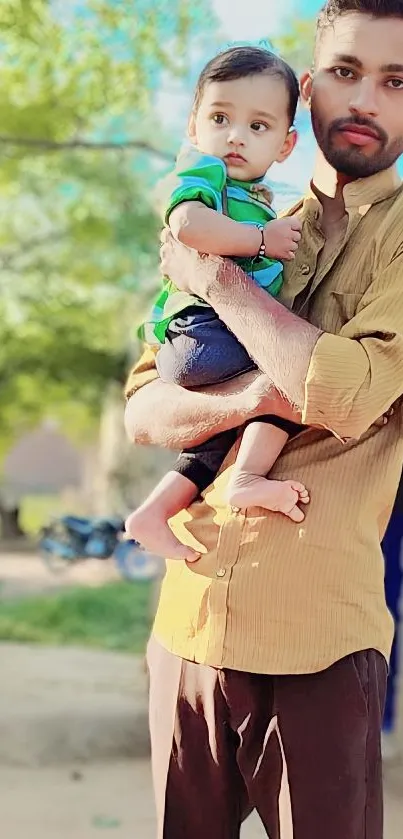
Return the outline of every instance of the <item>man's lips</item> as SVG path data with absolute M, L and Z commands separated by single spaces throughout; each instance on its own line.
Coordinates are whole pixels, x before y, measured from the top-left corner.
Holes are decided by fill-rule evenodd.
M 375 141 L 380 141 L 380 136 L 376 131 L 366 126 L 361 126 L 353 124 L 347 124 L 338 130 L 346 140 L 352 144 L 359 146 L 365 146 Z

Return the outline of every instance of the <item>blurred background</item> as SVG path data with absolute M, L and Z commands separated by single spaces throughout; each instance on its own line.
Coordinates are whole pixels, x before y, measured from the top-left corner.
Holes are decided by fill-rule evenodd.
M 134 333 L 159 285 L 158 252 L 160 222 L 155 210 L 154 187 L 172 165 L 184 133 L 194 85 L 203 64 L 228 41 L 269 38 L 298 72 L 310 65 L 318 0 L 199 0 L 198 4 L 178 0 L 0 0 L 0 657 L 4 686 L 0 698 L 0 824 L 5 835 L 18 839 L 29 829 L 32 839 L 89 837 L 104 829 L 126 838 L 147 839 L 153 835 L 146 716 L 146 685 L 142 660 L 155 601 L 155 578 L 161 572 L 155 558 L 119 558 L 109 537 L 110 558 L 53 564 L 38 544 L 38 532 L 55 517 L 68 515 L 119 519 L 138 504 L 172 460 L 168 453 L 131 447 L 124 437 L 122 388 L 129 367 L 140 352 Z M 304 193 L 315 154 L 308 113 L 299 111 L 297 124 L 301 139 L 289 162 L 271 171 L 277 209 L 290 205 Z M 401 789 L 394 749 L 388 779 L 388 839 L 393 839 Z M 400 529 L 389 548 L 394 557 L 390 596 L 395 598 L 400 562 Z M 387 729 L 394 734 L 396 727 L 395 693 Z M 263 835 L 253 822 L 245 830 L 245 838 Z

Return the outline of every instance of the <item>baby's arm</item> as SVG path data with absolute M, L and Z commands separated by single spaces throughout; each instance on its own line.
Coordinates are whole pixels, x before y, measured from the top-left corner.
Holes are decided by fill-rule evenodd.
M 173 209 L 169 217 L 169 226 L 174 237 L 183 244 L 200 252 L 215 255 L 237 257 L 253 257 L 257 255 L 262 241 L 262 235 L 256 225 L 237 222 L 198 201 L 185 201 Z M 286 260 L 293 259 L 300 237 L 301 221 L 294 217 L 287 217 L 269 222 L 264 227 L 264 239 L 266 246 L 266 255 L 272 258 Z
M 183 244 L 200 252 L 214 255 L 240 257 L 252 257 L 257 255 L 262 241 L 261 233 L 255 225 L 235 221 L 198 201 L 185 201 L 174 208 L 169 217 L 169 226 L 174 237 Z

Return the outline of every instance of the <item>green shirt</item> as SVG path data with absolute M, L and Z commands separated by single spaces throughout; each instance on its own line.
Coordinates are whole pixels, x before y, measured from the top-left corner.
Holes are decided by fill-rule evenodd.
M 180 154 L 175 169 L 164 181 L 164 194 L 168 195 L 165 205 L 165 221 L 168 225 L 170 215 L 173 209 L 185 201 L 200 201 L 208 207 L 220 213 L 224 213 L 235 221 L 245 224 L 265 224 L 277 217 L 271 206 L 259 199 L 259 192 L 255 191 L 257 185 L 262 183 L 262 179 L 250 182 L 238 181 L 228 177 L 225 163 L 218 158 L 203 154 L 194 147 L 190 147 Z M 168 278 L 164 278 L 163 287 L 154 304 L 148 321 L 140 327 L 139 336 L 148 343 L 152 344 L 164 342 L 167 329 L 171 320 L 179 315 L 190 306 L 204 307 L 208 304 L 199 298 L 178 290 Z M 262 258 L 238 258 L 234 260 L 255 282 L 274 296 L 278 295 L 283 284 L 282 263 L 267 256 Z

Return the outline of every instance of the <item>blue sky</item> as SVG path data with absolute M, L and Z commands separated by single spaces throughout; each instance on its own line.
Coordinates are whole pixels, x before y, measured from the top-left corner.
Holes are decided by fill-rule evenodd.
M 221 23 L 224 35 L 227 35 L 229 39 L 253 39 L 278 32 L 292 15 L 312 17 L 320 8 L 324 4 L 319 0 L 213 0 L 212 4 L 215 12 Z

